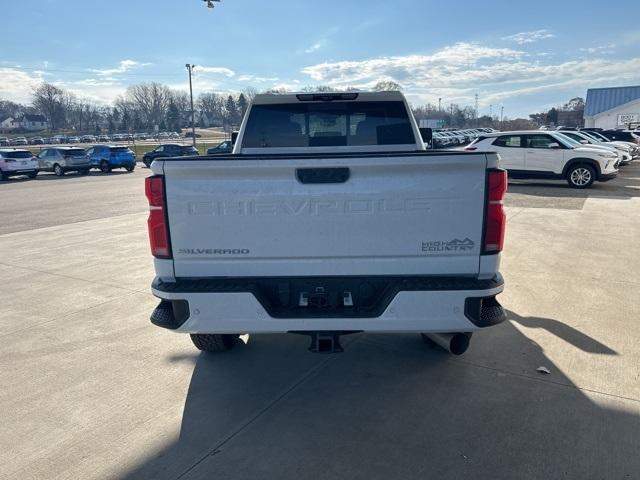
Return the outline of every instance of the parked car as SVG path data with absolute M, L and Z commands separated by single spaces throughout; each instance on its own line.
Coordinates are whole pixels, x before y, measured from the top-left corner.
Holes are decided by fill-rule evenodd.
M 98 168 L 104 173 L 108 173 L 115 168 L 125 168 L 129 173 L 135 169 L 136 159 L 135 153 L 125 146 L 103 145 L 96 145 L 86 150 L 89 157 L 93 168 Z
M 28 142 L 26 138 L 24 137 L 16 137 L 12 139 L 11 144 L 13 145 L 20 146 L 24 146 L 28 145 Z
M 620 161 L 620 165 L 625 165 L 632 161 L 631 147 L 611 142 L 606 142 L 601 140 L 597 140 L 586 132 L 576 131 L 560 131 L 560 133 L 568 137 L 574 141 L 584 145 L 588 145 L 595 147 L 603 148 L 618 153 Z
M 208 155 L 217 154 L 231 153 L 233 148 L 233 146 L 230 141 L 225 141 L 220 143 L 216 146 L 212 147 L 206 150 Z
M 184 138 L 193 138 L 194 135 L 192 131 L 188 131 L 184 134 Z M 201 136 L 200 134 L 196 133 L 195 134 L 195 138 L 200 138 Z
M 448 139 L 450 143 L 450 146 L 457 146 L 461 144 L 463 140 L 460 136 L 455 135 L 450 131 L 438 131 L 439 135 L 444 138 Z
M 41 137 L 31 137 L 29 140 L 29 144 L 34 145 L 39 145 L 44 144 L 44 139 Z
M 102 142 L 107 142 L 111 140 L 109 136 L 107 135 L 100 135 L 97 137 L 97 141 Z
M 505 321 L 506 315 L 496 297 L 504 289 L 499 267 L 504 237 L 505 217 L 502 203 L 507 184 L 506 172 L 498 168 L 498 155 L 458 151 L 445 153 L 426 150 L 407 101 L 400 92 L 255 95 L 231 156 L 190 159 L 159 159 L 151 166 L 154 174 L 144 179 L 150 210 L 148 225 L 156 275 L 151 288 L 160 301 L 150 318 L 154 324 L 177 332 L 188 333 L 197 349 L 215 353 L 231 349 L 239 340 L 239 333 L 303 333 L 309 336 L 311 352 L 342 352 L 339 336 L 357 331 L 382 333 L 413 332 L 457 355 L 466 351 L 472 333 Z M 326 98 L 339 101 L 340 106 L 327 119 Z M 355 128 L 339 129 L 352 118 Z
M 38 161 L 29 150 L 23 149 L 5 148 L 0 150 L 0 180 L 6 180 L 14 176 L 26 175 L 30 178 L 36 178 L 39 170 Z
M 159 139 L 166 139 L 170 138 L 168 133 L 166 132 L 162 132 L 158 133 L 156 138 Z
M 193 156 L 198 155 L 198 150 L 191 145 L 169 144 L 163 144 L 148 152 L 143 157 L 143 162 L 145 166 L 149 167 L 156 158 L 167 157 Z
M 62 176 L 69 171 L 75 171 L 83 175 L 87 174 L 92 166 L 85 149 L 77 147 L 54 147 L 43 149 L 37 157 L 40 170 L 45 171 L 50 171 L 54 172 L 56 176 Z
M 496 152 L 500 155 L 502 167 L 514 178 L 532 178 L 565 179 L 571 187 L 581 189 L 589 187 L 596 181 L 608 181 L 618 174 L 619 159 L 616 153 L 584 145 L 574 146 L 564 136 L 553 131 L 514 131 L 489 134 L 480 137 L 464 149 L 468 151 Z
M 169 134 L 169 138 L 174 138 L 172 139 L 180 138 L 180 135 L 176 132 L 170 132 Z
M 0 146 L 10 146 L 10 142 L 8 138 L 4 137 L 1 137 L 0 140 Z
M 67 137 L 64 135 L 55 135 L 52 140 L 54 140 L 52 143 L 60 144 L 68 142 L 67 141 Z
M 81 142 L 86 143 L 91 143 L 96 141 L 96 137 L 93 135 L 84 135 L 80 137 Z
M 624 130 L 604 130 L 600 132 L 600 133 L 611 140 L 628 142 L 636 145 L 640 145 L 640 136 L 636 133 L 630 131 Z
M 452 145 L 452 141 L 449 137 L 444 135 L 440 132 L 433 132 L 432 136 L 432 140 L 433 148 L 437 149 L 440 148 L 444 148 L 448 147 Z
M 628 148 L 630 153 L 633 158 L 640 158 L 640 145 L 634 144 L 636 143 L 617 140 L 612 140 L 604 135 L 599 131 L 583 131 L 581 132 L 589 136 L 597 139 L 601 141 L 615 145 Z

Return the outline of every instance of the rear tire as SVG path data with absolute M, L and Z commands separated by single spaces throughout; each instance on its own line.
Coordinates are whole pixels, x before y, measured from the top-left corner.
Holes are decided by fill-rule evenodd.
M 86 169 L 84 170 L 80 170 L 78 173 L 81 175 L 88 175 L 89 171 L 90 170 Z
M 124 168 L 127 170 L 125 171 L 129 172 L 133 172 L 135 168 L 135 166 L 128 166 Z
M 54 163 L 53 170 L 54 174 L 59 177 L 63 176 L 65 172 L 64 171 L 60 165 L 56 163 L 55 165 Z
M 37 177 L 38 173 L 38 171 L 34 171 L 36 172 L 32 172 L 28 173 L 28 177 L 31 179 L 35 179 Z
M 100 163 L 100 169 L 102 173 L 110 173 L 111 171 L 111 167 L 107 161 L 103 160 Z
M 590 187 L 596 179 L 596 174 L 595 170 L 592 166 L 585 164 L 572 165 L 567 172 L 567 176 L 566 179 L 568 184 L 573 188 L 582 189 Z
M 9 179 L 9 178 L 5 173 L 0 170 L 0 181 L 5 181 Z
M 191 334 L 190 336 L 193 343 L 199 350 L 211 353 L 224 352 L 232 349 L 237 344 L 240 334 Z

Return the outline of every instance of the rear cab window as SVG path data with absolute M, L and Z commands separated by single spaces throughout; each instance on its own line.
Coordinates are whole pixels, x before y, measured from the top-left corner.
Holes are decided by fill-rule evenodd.
M 247 122 L 242 144 L 242 148 L 322 147 L 368 146 L 416 144 L 415 137 L 405 105 L 402 101 L 368 101 L 364 102 L 306 102 L 277 104 L 260 104 L 252 106 Z

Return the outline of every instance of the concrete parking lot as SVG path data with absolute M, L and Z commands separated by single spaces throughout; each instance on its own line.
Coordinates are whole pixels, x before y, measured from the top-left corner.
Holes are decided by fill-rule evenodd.
M 157 302 L 148 291 L 153 272 L 148 247 L 143 179 L 149 170 L 58 178 L 46 174 L 33 181 L 15 180 L 0 183 L 2 215 L 0 226 L 0 479 L 206 479 L 306 478 L 321 479 L 636 479 L 640 473 L 640 161 L 623 169 L 617 179 L 585 191 L 570 190 L 564 182 L 511 182 L 507 196 L 508 228 L 503 264 L 506 288 L 500 299 L 510 313 L 507 323 L 475 335 L 467 354 L 454 358 L 422 343 L 418 335 L 354 335 L 347 338 L 344 354 L 324 356 L 307 353 L 307 338 L 292 335 L 251 337 L 248 344 L 221 356 L 199 355 L 188 338 L 153 327 L 147 318 Z M 535 371 L 543 365 L 550 374 Z

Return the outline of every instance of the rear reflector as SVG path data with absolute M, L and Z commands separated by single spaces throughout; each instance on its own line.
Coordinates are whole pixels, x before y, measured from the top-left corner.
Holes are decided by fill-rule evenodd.
M 160 175 L 155 175 L 145 178 L 145 194 L 149 202 L 150 212 L 148 219 L 148 227 L 151 250 L 153 256 L 157 258 L 163 258 L 167 259 L 172 258 L 171 250 L 168 231 L 168 224 L 166 216 L 165 199 L 164 176 Z
M 502 251 L 504 242 L 506 218 L 503 207 L 503 201 L 507 186 L 507 174 L 505 170 L 496 169 L 488 171 L 486 212 L 485 213 L 485 233 L 483 241 L 483 254 L 490 254 Z

